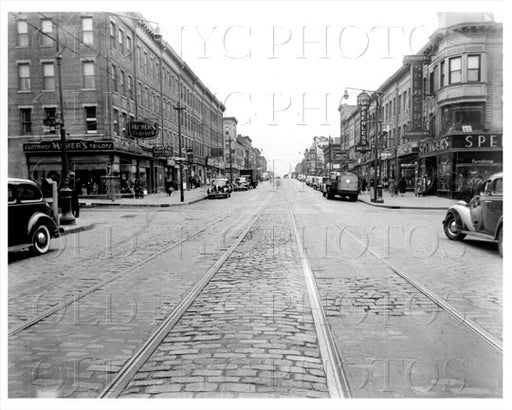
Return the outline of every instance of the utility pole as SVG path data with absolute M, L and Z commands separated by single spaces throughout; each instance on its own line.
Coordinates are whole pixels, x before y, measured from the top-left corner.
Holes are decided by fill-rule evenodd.
M 181 123 L 182 111 L 186 109 L 185 108 L 184 105 L 183 107 L 179 101 L 178 103 L 174 108 L 178 113 L 178 146 L 180 158 L 183 155 L 182 150 L 182 144 Z M 180 187 L 180 202 L 184 202 L 183 179 L 183 160 L 180 159 L 179 163 L 180 177 L 179 175 Z
M 64 119 L 64 107 L 62 83 L 62 79 L 61 64 L 62 56 L 59 45 L 59 31 L 57 26 L 56 50 L 57 54 L 56 58 L 58 74 L 59 90 L 60 120 L 61 153 L 62 167 L 60 198 L 62 202 L 61 206 L 62 210 L 62 215 L 59 222 L 64 225 L 69 225 L 77 223 L 74 216 L 73 216 L 71 208 L 71 198 L 72 192 L 69 186 L 68 173 L 66 146 L 66 135 Z

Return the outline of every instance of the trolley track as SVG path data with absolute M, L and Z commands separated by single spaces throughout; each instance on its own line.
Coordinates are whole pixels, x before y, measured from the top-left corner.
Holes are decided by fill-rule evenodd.
M 368 247 L 367 252 L 373 257 L 397 275 L 403 279 L 440 308 L 448 313 L 469 329 L 480 338 L 490 345 L 499 353 L 503 353 L 503 342 L 497 338 L 474 321 L 467 317 L 467 315 L 448 302 L 443 298 L 406 272 L 398 267 L 390 261 L 383 258 Z M 347 235 L 362 247 L 367 247 L 364 243 L 348 230 L 346 230 Z M 309 203 L 318 213 L 327 217 L 327 214 L 320 209 L 316 204 Z M 334 226 L 341 230 L 343 227 L 336 223 Z
M 118 397 L 126 387 L 133 377 L 140 369 L 170 331 L 180 319 L 186 310 L 190 307 L 197 297 L 239 245 L 254 225 L 263 209 L 268 204 L 269 200 L 267 200 L 258 212 L 254 215 L 227 250 L 224 252 L 174 309 L 161 324 L 147 339 L 126 363 L 116 375 L 114 379 L 103 390 L 98 397 L 101 398 L 114 398 Z
M 217 220 L 211 225 L 198 229 L 194 232 L 166 246 L 132 265 L 131 267 L 120 272 L 91 286 L 89 286 L 85 289 L 44 310 L 31 318 L 20 323 L 9 329 L 8 336 L 14 336 L 36 324 L 41 322 L 50 316 L 59 312 L 94 292 L 140 268 L 168 252 L 201 235 L 211 230 L 217 226 L 221 226 L 223 222 L 229 219 L 232 215 L 232 211 L 226 212 Z M 147 225 L 137 230 L 135 234 L 147 229 Z M 236 208 L 239 210 L 245 207 L 241 205 Z M 161 212 L 159 209 L 157 212 Z

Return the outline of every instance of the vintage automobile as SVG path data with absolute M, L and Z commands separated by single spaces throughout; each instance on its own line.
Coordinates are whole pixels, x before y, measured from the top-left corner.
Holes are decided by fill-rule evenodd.
M 468 202 L 460 201 L 448 208 L 443 224 L 445 235 L 451 240 L 462 240 L 468 235 L 497 242 L 500 255 L 503 254 L 502 244 L 503 234 L 503 172 L 492 175 L 486 180 L 480 192 L 476 195 Z
M 252 187 L 250 184 L 250 182 L 246 177 L 240 176 L 242 177 L 236 178 L 234 186 L 234 190 L 237 191 L 246 191 L 253 188 Z
M 51 238 L 58 237 L 59 233 L 57 222 L 54 217 L 52 209 L 45 200 L 39 187 L 34 181 L 23 179 L 14 179 L 8 178 L 8 243 L 9 251 L 18 250 L 28 248 L 34 253 L 39 255 L 45 253 L 49 250 Z
M 220 198 L 228 198 L 231 196 L 232 188 L 229 179 L 225 178 L 217 178 L 212 180 L 211 186 L 207 190 L 207 194 L 209 199 Z
M 359 182 L 358 177 L 354 174 L 350 172 L 343 172 L 339 173 L 331 173 L 329 182 L 328 180 L 325 186 L 326 192 L 325 196 L 330 200 L 335 198 L 335 196 L 346 197 L 351 201 L 356 201 L 358 197 L 360 191 L 359 186 Z

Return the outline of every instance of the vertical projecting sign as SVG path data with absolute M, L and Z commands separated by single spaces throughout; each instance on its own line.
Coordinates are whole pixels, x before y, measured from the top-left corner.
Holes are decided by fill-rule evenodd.
M 430 62 L 430 57 L 423 55 L 410 55 L 404 57 L 404 64 L 410 64 L 411 85 L 410 106 L 410 125 L 409 129 L 404 131 L 404 138 L 422 138 L 430 136 L 430 132 L 424 129 L 423 118 L 423 103 L 424 99 L 423 76 L 423 64 Z
M 368 138 L 368 111 L 370 103 L 370 97 L 368 93 L 363 92 L 358 95 L 357 100 L 357 104 L 359 108 L 360 112 L 360 138 L 359 142 L 355 147 L 355 151 L 360 152 L 366 152 L 370 151 L 369 147 Z

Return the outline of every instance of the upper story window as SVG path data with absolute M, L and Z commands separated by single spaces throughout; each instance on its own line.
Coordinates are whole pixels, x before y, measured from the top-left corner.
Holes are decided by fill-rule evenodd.
M 18 65 L 18 90 L 21 91 L 30 91 L 31 89 L 30 76 L 30 67 L 28 63 L 21 63 L 19 64 Z
M 467 64 L 467 80 L 468 82 L 472 82 L 472 81 L 476 82 L 480 81 L 481 77 L 480 78 L 481 74 L 480 66 L 481 56 L 479 55 L 468 55 Z
M 116 65 L 113 64 L 112 67 L 112 78 L 113 90 L 114 92 L 118 92 L 118 80 L 117 69 Z
M 110 40 L 111 46 L 112 48 L 116 48 L 116 26 L 114 22 L 111 22 L 110 25 Z
M 55 77 L 54 64 L 52 63 L 43 63 L 43 89 L 46 90 L 55 90 Z
M 90 89 L 94 89 L 95 87 L 95 75 L 94 62 L 89 62 L 85 61 L 87 62 L 83 62 L 83 88 Z
M 449 59 L 449 84 L 458 83 L 462 82 L 462 76 L 461 57 L 455 57 Z
M 128 34 L 126 37 L 126 51 L 130 60 L 132 59 L 132 40 L 130 36 Z
M 51 19 L 43 19 L 41 22 L 41 45 L 46 46 L 53 46 L 53 40 L 52 36 L 53 30 L 53 24 Z
M 443 60 L 440 64 L 440 87 L 442 87 L 446 85 L 445 70 L 445 63 Z
M 87 106 L 83 108 L 85 112 L 86 130 L 87 133 L 96 133 L 97 129 L 96 106 Z
M 46 132 L 50 134 L 56 134 L 55 126 L 56 114 L 56 108 L 54 107 L 44 107 L 44 120 L 43 124 L 48 123 L 52 124 L 48 126 Z
M 33 133 L 32 132 L 31 110 L 30 108 L 21 108 L 20 111 L 21 129 L 20 127 L 21 135 L 25 135 Z
M 18 21 L 17 24 L 17 46 L 22 47 L 28 47 L 28 25 L 26 21 Z
M 83 17 L 82 20 L 82 41 L 86 44 L 92 44 L 93 42 L 93 21 L 92 17 Z
M 124 35 L 123 30 L 119 29 L 118 34 L 118 41 L 120 50 L 124 53 Z

